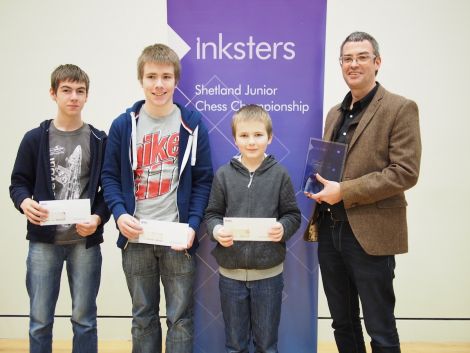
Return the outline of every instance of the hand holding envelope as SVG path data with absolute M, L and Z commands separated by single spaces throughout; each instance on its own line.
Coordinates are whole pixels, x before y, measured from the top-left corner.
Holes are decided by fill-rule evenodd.
M 28 220 L 30 222 L 33 224 L 38 225 L 47 220 L 48 214 L 48 210 L 44 207 L 34 200 L 30 198 L 27 198 L 22 201 L 20 207 Z
M 122 234 L 129 239 L 138 239 L 139 235 L 143 232 L 143 228 L 140 224 L 139 220 L 128 214 L 122 214 L 118 219 L 117 221 L 117 225 L 121 233 Z
M 49 225 L 70 224 L 86 223 L 90 222 L 90 217 L 91 213 L 90 208 L 90 199 L 74 199 L 72 200 L 46 200 L 38 202 L 40 206 L 47 210 L 47 219 L 40 221 L 40 225 L 45 226 Z
M 172 245 L 171 247 L 172 249 L 178 251 L 182 251 L 191 248 L 192 245 L 194 241 L 196 234 L 194 230 L 190 227 L 188 225 L 188 235 L 187 239 L 188 241 L 186 246 L 176 245 Z
M 97 228 L 101 224 L 101 220 L 100 216 L 94 214 L 90 216 L 90 220 L 89 222 L 81 223 L 76 224 L 76 228 L 77 232 L 80 236 L 85 237 L 89 236 L 95 233 Z
M 171 222 L 143 219 L 139 220 L 128 214 L 123 214 L 118 218 L 117 223 L 118 227 L 121 233 L 129 239 L 142 243 L 165 246 L 169 246 L 174 250 L 181 251 L 191 247 L 195 236 L 195 231 L 186 223 Z
M 216 225 L 217 229 L 214 229 L 214 236 L 217 241 L 224 247 L 228 247 L 233 245 L 234 241 L 233 240 L 233 234 L 231 230 L 229 230 L 225 229 L 223 225 Z
M 138 243 L 142 243 L 158 245 L 169 246 L 176 250 L 180 250 L 187 249 L 194 238 L 194 231 L 190 232 L 189 224 L 185 223 L 141 219 L 140 224 L 143 230 L 138 239 Z
M 282 224 L 278 222 L 276 222 L 269 230 L 268 235 L 271 241 L 277 242 L 281 241 L 284 234 L 284 229 Z
M 240 241 L 280 241 L 282 238 L 284 230 L 281 224 L 277 222 L 275 218 L 254 218 L 232 217 L 224 217 L 224 231 L 232 234 L 233 240 Z

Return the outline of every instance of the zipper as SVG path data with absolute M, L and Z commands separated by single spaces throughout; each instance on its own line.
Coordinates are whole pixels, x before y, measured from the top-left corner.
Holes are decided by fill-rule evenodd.
M 95 165 L 100 171 L 101 167 L 101 162 L 102 152 L 103 140 L 96 135 L 94 133 L 90 125 L 90 131 L 94 138 L 98 140 L 97 142 L 98 146 L 97 162 Z M 93 180 L 94 185 L 93 186 L 92 184 L 93 188 L 90 188 L 89 193 L 91 201 L 91 208 L 94 203 L 95 199 L 95 192 L 98 187 L 99 181 L 98 179 L 95 183 Z M 96 168 L 94 168 L 95 170 L 93 174 L 97 173 L 96 172 Z M 90 175 L 91 177 L 91 172 Z
M 50 128 L 50 124 L 52 124 L 52 120 L 47 128 L 46 127 L 45 134 L 45 140 L 43 146 L 43 153 L 46 153 L 47 167 L 47 181 L 46 181 L 48 189 L 49 194 L 51 198 L 51 200 L 55 200 L 55 196 L 54 192 L 52 188 L 52 181 L 50 155 L 49 133 Z
M 254 174 L 256 172 L 249 172 L 250 178 L 249 182 L 247 187 L 250 188 L 251 185 L 253 180 Z
M 132 132 L 131 135 L 129 143 L 129 164 L 131 172 L 132 186 L 134 197 L 134 208 L 132 214 L 133 218 L 135 216 L 136 206 L 137 201 L 136 194 L 134 173 L 133 169 L 132 160 L 133 153 L 132 155 Z M 124 246 L 123 250 L 126 250 L 128 246 L 129 242 L 129 241 L 126 237 L 126 243 Z

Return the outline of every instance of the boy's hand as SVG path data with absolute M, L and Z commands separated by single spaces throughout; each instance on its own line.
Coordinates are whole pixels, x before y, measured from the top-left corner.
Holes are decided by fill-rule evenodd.
M 281 241 L 282 238 L 284 234 L 284 229 L 282 224 L 278 222 L 276 222 L 275 225 L 272 226 L 269 231 L 268 234 L 269 237 L 272 241 L 277 242 Z
M 195 230 L 190 227 L 189 226 L 188 235 L 188 242 L 186 247 L 174 246 L 171 247 L 171 249 L 178 251 L 182 251 L 191 248 L 195 238 Z
M 132 216 L 128 214 L 123 214 L 118 218 L 117 223 L 118 227 L 120 231 L 123 235 L 129 239 L 137 239 L 142 232 L 143 232 L 143 228 L 140 226 L 140 222 L 135 218 Z
M 223 226 L 220 226 L 216 231 L 214 234 L 214 238 L 224 247 L 228 247 L 233 245 L 234 244 L 232 231 L 229 231 L 225 230 Z
M 34 200 L 30 198 L 26 198 L 21 203 L 20 207 L 28 220 L 33 224 L 38 225 L 42 222 L 46 221 L 48 217 L 48 210 L 40 205 L 39 203 Z
M 95 214 L 90 216 L 90 222 L 84 223 L 76 224 L 76 229 L 78 234 L 83 237 L 86 237 L 94 233 L 99 225 L 101 224 L 101 218 L 97 215 Z

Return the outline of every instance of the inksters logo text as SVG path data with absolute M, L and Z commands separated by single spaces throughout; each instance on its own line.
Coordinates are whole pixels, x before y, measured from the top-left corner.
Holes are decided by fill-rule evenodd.
M 255 41 L 254 37 L 250 35 L 246 41 L 230 42 L 224 42 L 223 33 L 218 33 L 218 41 L 202 41 L 200 37 L 196 37 L 196 56 L 197 60 L 203 60 L 208 59 L 221 60 L 225 59 L 234 60 L 242 60 L 247 59 L 252 60 L 256 59 L 263 60 L 276 59 L 293 60 L 295 57 L 295 43 L 290 41 L 286 42 L 274 42 L 270 43 L 265 41 Z

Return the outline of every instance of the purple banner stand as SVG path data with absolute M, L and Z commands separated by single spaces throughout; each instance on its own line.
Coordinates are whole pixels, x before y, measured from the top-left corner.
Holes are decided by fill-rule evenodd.
M 303 215 L 302 226 L 298 233 L 289 241 L 284 271 L 285 286 L 284 290 L 281 323 L 279 331 L 279 351 L 286 353 L 308 353 L 317 351 L 317 322 L 318 266 L 316 244 L 305 243 L 301 236 L 312 208 L 312 203 L 304 197 L 301 189 L 307 151 L 310 137 L 321 137 L 322 123 L 324 56 L 326 17 L 326 0 L 170 0 L 168 4 L 168 24 L 186 44 L 187 53 L 182 58 L 182 77 L 175 96 L 177 102 L 200 111 L 209 130 L 214 164 L 216 170 L 238 152 L 233 142 L 230 124 L 233 113 L 243 105 L 253 103 L 263 105 L 273 119 L 274 140 L 267 150 L 289 170 L 297 195 L 297 200 Z M 224 327 L 219 298 L 217 265 L 210 252 L 215 245 L 202 228 L 199 236 L 201 243 L 197 254 L 198 270 L 195 297 L 195 353 L 224 353 Z

